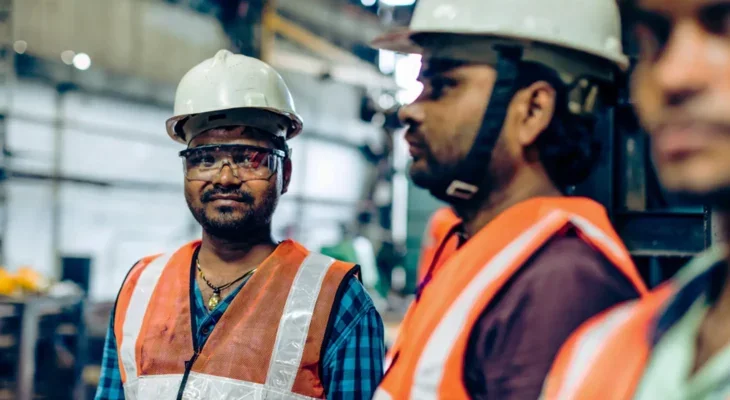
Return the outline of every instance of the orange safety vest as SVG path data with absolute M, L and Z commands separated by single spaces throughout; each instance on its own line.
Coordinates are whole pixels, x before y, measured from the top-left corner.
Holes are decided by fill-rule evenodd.
M 591 320 L 574 333 L 561 349 L 546 380 L 541 399 L 548 400 L 629 400 L 634 398 L 639 383 L 644 373 L 652 349 L 651 334 L 656 318 L 675 291 L 667 284 L 639 301 L 619 306 Z
M 611 225 L 604 208 L 599 204 L 587 198 L 556 197 L 531 199 L 518 204 L 503 212 L 467 242 L 442 265 L 430 284 L 425 287 L 419 300 L 411 305 L 401 327 L 401 333 L 391 351 L 390 366 L 375 396 L 376 400 L 397 399 L 468 399 L 469 395 L 463 383 L 465 353 L 471 332 L 483 311 L 516 272 L 549 240 L 571 226 L 575 227 L 580 237 L 602 254 L 625 275 L 641 295 L 646 294 L 647 290 L 626 249 Z
M 114 318 L 114 333 L 117 340 L 120 370 L 126 399 L 221 399 L 262 398 L 291 399 L 326 398 L 320 375 L 321 352 L 330 315 L 338 288 L 354 270 L 355 266 L 322 255 L 309 252 L 298 243 L 289 240 L 281 243 L 263 263 L 233 300 L 202 348 L 195 349 L 191 315 L 191 280 L 195 278 L 192 260 L 200 241 L 191 242 L 173 253 L 145 258 L 134 267 L 123 285 L 116 303 Z
M 461 222 L 460 218 L 455 214 L 451 207 L 442 207 L 435 212 L 431 217 L 429 221 L 422 241 L 421 252 L 418 269 L 418 282 L 421 282 L 425 277 L 434 260 L 438 249 L 449 233 L 455 226 Z M 449 238 L 449 243 L 445 244 L 434 269 L 436 269 L 452 254 L 457 250 L 458 240 L 456 236 Z

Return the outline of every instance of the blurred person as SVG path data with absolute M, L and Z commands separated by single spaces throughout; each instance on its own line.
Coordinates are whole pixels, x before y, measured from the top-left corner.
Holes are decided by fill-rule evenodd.
M 423 55 L 420 77 L 424 90 L 413 103 L 402 108 L 400 116 L 409 127 L 406 136 L 413 159 L 409 174 L 415 183 L 451 205 L 462 220 L 465 243 L 434 272 L 427 274 L 404 320 L 396 343 L 389 353 L 390 366 L 376 394 L 375 399 L 536 399 L 556 352 L 572 331 L 586 320 L 610 307 L 648 291 L 601 205 L 587 198 L 566 198 L 563 191 L 588 177 L 598 159 L 598 143 L 594 130 L 597 117 L 615 97 L 614 78 L 629 66 L 622 49 L 618 8 L 613 0 L 513 0 L 508 2 L 493 0 L 418 1 L 409 31 L 387 35 L 375 41 L 377 47 Z
M 430 269 L 434 273 L 441 264 L 452 254 L 458 249 L 458 239 L 456 235 L 450 234 L 452 230 L 458 229 L 461 221 L 450 206 L 445 206 L 436 210 L 430 217 L 422 240 L 418 266 L 417 282 L 422 282 Z
M 711 206 L 719 215 L 724 236 L 719 243 L 693 260 L 674 278 L 656 290 L 647 299 L 617 308 L 593 320 L 580 329 L 562 349 L 546 382 L 545 399 L 634 399 L 639 400 L 730 399 L 730 286 L 727 248 L 730 229 L 730 57 L 730 1 L 684 0 L 635 0 L 627 3 L 625 14 L 634 30 L 640 51 L 639 59 L 632 78 L 632 95 L 639 119 L 651 138 L 652 152 L 659 178 L 667 190 Z
M 279 199 L 287 190 L 293 170 L 287 140 L 299 134 L 303 126 L 282 77 L 268 65 L 255 59 L 222 50 L 186 73 L 178 86 L 175 103 L 175 116 L 167 121 L 167 133 L 175 140 L 188 146 L 182 152 L 185 180 L 185 198 L 193 215 L 203 228 L 202 240 L 196 240 L 171 253 L 143 258 L 131 269 L 118 295 L 108 332 L 97 399 L 160 399 L 187 398 L 210 399 L 268 398 L 295 399 L 317 398 L 340 399 L 370 399 L 383 373 L 383 323 L 357 276 L 358 266 L 309 251 L 293 240 L 274 242 L 271 233 L 271 220 Z

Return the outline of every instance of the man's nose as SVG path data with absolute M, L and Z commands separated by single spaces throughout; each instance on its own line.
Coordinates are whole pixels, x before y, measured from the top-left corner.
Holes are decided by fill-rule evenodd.
M 415 102 L 401 107 L 398 113 L 398 116 L 402 123 L 412 126 L 416 125 L 420 125 L 424 121 L 425 117 L 425 113 L 422 106 L 419 103 Z
M 654 67 L 655 79 L 664 94 L 666 105 L 677 106 L 684 103 L 710 85 L 712 79 L 711 60 L 707 60 L 711 53 L 708 48 L 710 38 L 708 33 L 697 24 L 693 22 L 680 22 L 675 25 L 674 30 L 663 52 Z
M 223 186 L 240 186 L 242 182 L 239 176 L 237 176 L 239 171 L 236 171 L 229 162 L 225 161 L 221 167 L 213 182 L 214 183 Z

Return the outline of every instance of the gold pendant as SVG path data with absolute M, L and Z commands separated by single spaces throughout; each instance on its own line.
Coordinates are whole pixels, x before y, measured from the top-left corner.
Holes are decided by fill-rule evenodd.
M 214 292 L 208 302 L 208 307 L 209 311 L 210 311 L 214 310 L 219 303 L 220 299 L 219 293 L 215 292 Z

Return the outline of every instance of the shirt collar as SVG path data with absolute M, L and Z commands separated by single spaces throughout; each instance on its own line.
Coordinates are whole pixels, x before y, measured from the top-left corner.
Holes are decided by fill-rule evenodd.
M 705 296 L 709 301 L 713 301 L 717 296 L 718 282 L 724 282 L 727 271 L 726 255 L 728 250 L 723 246 L 715 246 L 690 262 L 673 280 L 678 289 L 658 317 L 652 337 L 652 342 L 655 346 L 666 332 L 670 329 L 688 312 L 691 307 L 700 297 Z

